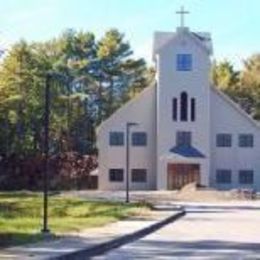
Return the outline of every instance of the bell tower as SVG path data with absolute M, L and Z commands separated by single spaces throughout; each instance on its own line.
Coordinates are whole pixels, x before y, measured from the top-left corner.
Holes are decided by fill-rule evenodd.
M 177 13 L 180 17 L 180 25 L 175 32 L 156 32 L 154 39 L 154 47 L 153 56 L 156 64 L 157 78 L 157 158 L 157 189 L 165 189 L 169 188 L 168 178 L 169 180 L 168 171 L 169 165 L 175 164 L 182 165 L 196 165 L 195 169 L 199 169 L 199 175 L 200 183 L 204 185 L 209 185 L 210 153 L 210 83 L 209 79 L 211 63 L 210 58 L 212 50 L 210 34 L 199 32 L 198 33 L 192 32 L 185 25 L 185 15 L 189 13 L 182 8 Z M 177 169 L 180 166 L 171 168 Z

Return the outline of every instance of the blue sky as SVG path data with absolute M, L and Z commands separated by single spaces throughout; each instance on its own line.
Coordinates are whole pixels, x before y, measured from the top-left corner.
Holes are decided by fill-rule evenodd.
M 170 31 L 174 31 L 179 24 L 179 17 L 174 13 L 182 5 L 191 12 L 186 19 L 186 24 L 194 31 L 209 31 L 212 35 L 214 47 L 214 57 L 219 60 L 226 58 L 230 60 L 237 67 L 241 67 L 241 61 L 253 53 L 260 51 L 260 0 L 10 0 L 1 2 L 0 31 L 0 44 L 7 45 L 21 38 L 29 40 L 45 40 L 58 35 L 63 29 L 70 28 L 80 29 L 93 32 L 99 37 L 109 28 L 114 27 L 125 33 L 126 38 L 130 41 L 136 56 L 145 57 L 149 62 L 151 59 L 151 53 L 153 33 L 155 30 Z

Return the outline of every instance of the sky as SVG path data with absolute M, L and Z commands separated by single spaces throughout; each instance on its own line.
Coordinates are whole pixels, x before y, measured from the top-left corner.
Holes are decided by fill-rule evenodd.
M 0 46 L 8 46 L 21 38 L 31 41 L 36 41 L 47 40 L 58 35 L 64 30 L 68 28 L 94 32 L 98 39 L 103 35 L 105 31 L 111 28 L 116 28 L 125 34 L 125 38 L 129 41 L 136 57 L 144 57 L 150 64 L 151 60 L 153 35 L 154 31 L 175 31 L 176 27 L 180 25 L 180 17 L 175 13 L 182 5 L 191 13 L 185 17 L 185 24 L 193 31 L 206 31 L 211 33 L 213 41 L 214 53 L 214 58 L 218 60 L 229 59 L 236 68 L 241 68 L 243 60 L 254 53 L 260 52 L 260 0 L 9 0 L 1 2 L 0 31 Z

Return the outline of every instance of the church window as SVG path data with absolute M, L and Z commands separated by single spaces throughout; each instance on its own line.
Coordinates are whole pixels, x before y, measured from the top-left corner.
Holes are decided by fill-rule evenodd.
M 242 184 L 253 184 L 254 175 L 254 171 L 252 170 L 240 170 L 239 173 L 239 183 Z
M 231 171 L 232 170 L 224 169 L 218 169 L 216 172 L 216 182 L 220 184 L 230 184 L 232 180 Z
M 196 109 L 195 98 L 191 98 L 191 121 L 195 121 Z
M 133 132 L 132 135 L 132 145 L 135 146 L 146 146 L 147 144 L 147 134 L 144 132 Z
M 192 55 L 190 54 L 177 54 L 177 61 L 176 68 L 177 66 L 177 71 L 191 71 L 192 69 Z
M 253 147 L 254 145 L 254 136 L 251 134 L 240 134 L 239 137 L 239 147 Z
M 110 132 L 109 141 L 110 146 L 123 146 L 124 144 L 124 133 L 122 132 Z
M 191 132 L 183 131 L 178 131 L 176 135 L 176 145 L 179 146 L 185 145 L 187 146 L 191 146 Z
M 177 121 L 178 107 L 177 98 L 173 98 L 172 105 L 172 116 L 174 121 Z
M 114 168 L 116 169 L 109 169 L 109 178 L 110 182 L 122 182 L 124 178 L 124 170 L 119 168 Z
M 134 182 L 146 182 L 147 180 L 147 170 L 145 169 L 132 169 L 132 174 L 131 178 L 132 176 L 131 181 Z
M 188 119 L 188 96 L 186 92 L 182 92 L 180 96 L 181 103 L 180 107 L 181 105 L 181 116 L 180 114 L 181 121 L 187 121 Z
M 221 133 L 222 134 L 217 134 L 216 139 L 216 146 L 219 147 L 231 147 L 232 145 L 232 136 L 231 134 Z

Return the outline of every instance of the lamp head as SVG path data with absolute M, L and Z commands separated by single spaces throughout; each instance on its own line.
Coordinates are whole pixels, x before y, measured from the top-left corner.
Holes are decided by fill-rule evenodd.
M 129 127 L 133 126 L 137 126 L 139 124 L 135 122 L 127 122 L 127 126 Z

